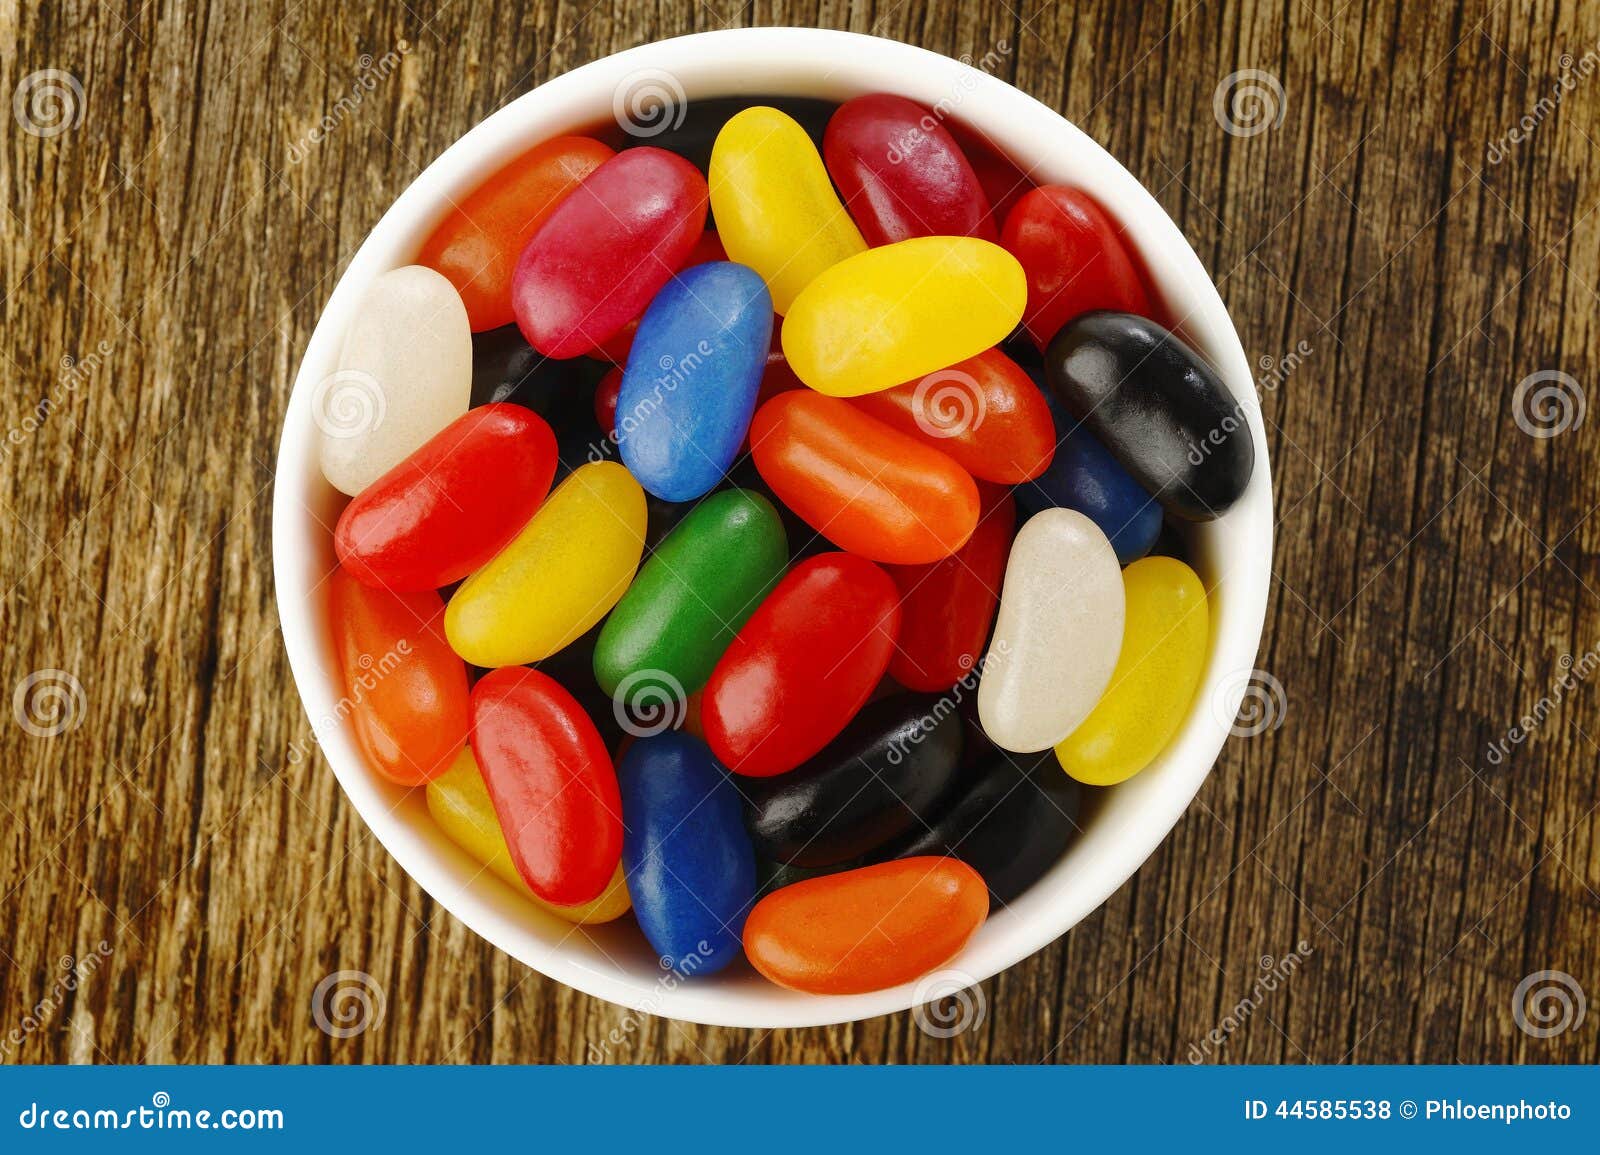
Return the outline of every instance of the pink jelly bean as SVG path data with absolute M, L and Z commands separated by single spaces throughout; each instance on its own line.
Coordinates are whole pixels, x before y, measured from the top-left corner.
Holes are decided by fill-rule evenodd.
M 642 310 L 685 261 L 704 232 L 709 195 L 705 178 L 686 160 L 659 148 L 642 147 L 623 151 L 597 168 L 551 213 L 523 250 L 513 278 L 512 302 L 519 328 L 530 344 L 548 356 L 563 358 L 586 353 L 615 335 Z

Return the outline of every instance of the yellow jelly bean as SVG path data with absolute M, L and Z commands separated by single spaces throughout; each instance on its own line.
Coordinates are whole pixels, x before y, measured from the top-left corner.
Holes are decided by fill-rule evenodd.
M 868 247 L 836 195 L 823 162 L 807 133 L 793 118 L 773 108 L 760 106 L 743 110 L 726 122 L 715 140 L 708 168 L 710 200 L 718 235 L 730 259 L 754 269 L 767 283 L 776 313 L 784 315 L 803 288 L 824 270 Z
M 563 919 L 576 923 L 602 923 L 614 920 L 631 908 L 620 862 L 612 881 L 598 898 L 573 906 L 556 906 L 538 899 L 517 873 L 488 791 L 469 746 L 462 750 L 448 771 L 428 782 L 426 789 L 427 804 L 431 815 L 447 836 L 475 860 L 481 863 L 538 906 Z
M 452 648 L 468 663 L 491 668 L 539 661 L 557 652 L 594 626 L 617 603 L 631 582 L 643 551 L 647 512 L 644 492 L 624 466 L 613 461 L 584 464 L 559 486 L 516 538 L 456 591 L 445 613 L 445 631 Z
M 871 393 L 935 373 L 997 345 L 1020 321 L 1028 293 L 1024 271 L 1016 258 L 995 244 L 969 237 L 921 237 L 875 248 L 842 261 L 818 275 L 797 298 L 783 321 L 782 346 L 789 364 L 801 381 L 822 393 L 840 398 Z
M 1210 630 L 1206 591 L 1196 574 L 1183 562 L 1158 555 L 1138 560 L 1124 570 L 1125 622 L 1122 648 L 1108 689 L 1087 718 L 1054 749 L 1066 773 L 1086 784 L 1102 786 L 1117 784 L 1140 772 L 1159 755 L 1183 722 L 1203 672 Z

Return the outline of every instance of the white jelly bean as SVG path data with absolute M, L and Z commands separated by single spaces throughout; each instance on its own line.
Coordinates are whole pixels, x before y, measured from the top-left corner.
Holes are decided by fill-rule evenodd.
M 318 384 L 312 398 L 313 415 L 320 433 L 322 470 L 329 483 L 346 494 L 356 495 L 469 409 L 473 347 L 467 314 L 459 294 L 444 276 L 424 266 L 407 266 L 379 276 L 366 294 L 345 337 L 337 371 Z
M 1034 752 L 1049 748 L 1070 734 L 1095 706 L 1109 684 L 1122 643 L 1125 609 L 1123 581 L 1115 553 L 1104 534 L 1090 519 L 1075 511 L 1057 507 L 1041 512 L 1024 524 L 1010 551 L 993 638 L 984 662 L 978 696 L 979 719 L 990 740 L 1013 752 Z

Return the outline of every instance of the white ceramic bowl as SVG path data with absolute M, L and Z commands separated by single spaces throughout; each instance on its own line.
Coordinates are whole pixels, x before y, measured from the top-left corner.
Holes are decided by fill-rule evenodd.
M 1137 870 L 1182 815 L 1216 760 L 1257 652 L 1269 587 L 1273 524 L 1267 449 L 1249 365 L 1222 301 L 1197 256 L 1151 195 L 1097 144 L 1050 109 L 1002 81 L 960 62 L 894 41 L 806 28 L 717 31 L 653 43 L 589 64 L 538 87 L 474 127 L 421 174 L 376 225 L 338 283 L 309 343 L 290 401 L 277 464 L 273 530 L 274 574 L 283 635 L 299 693 L 312 720 L 332 720 L 343 688 L 328 634 L 324 581 L 335 565 L 330 530 L 344 501 L 319 474 L 311 393 L 335 369 L 338 346 L 360 296 L 378 274 L 413 261 L 420 244 L 447 209 L 516 155 L 544 139 L 611 120 L 617 93 L 664 72 L 692 99 L 741 94 L 809 96 L 838 101 L 877 90 L 898 93 L 973 125 L 1043 183 L 1066 183 L 1085 190 L 1118 219 L 1141 254 L 1170 317 L 1181 318 L 1180 332 L 1221 371 L 1248 418 L 1256 449 L 1256 471 L 1245 496 L 1224 518 L 1190 531 L 1191 556 L 1212 595 L 1213 635 L 1206 677 L 1187 722 L 1157 762 L 1128 783 L 1104 793 L 1088 814 L 1085 832 L 1053 870 L 1010 906 L 994 913 L 950 967 L 977 982 L 1009 967 L 1071 929 Z M 324 754 L 356 809 L 395 858 L 442 906 L 492 943 L 537 971 L 594 996 L 651 1014 L 715 1025 L 767 1028 L 839 1023 L 905 1010 L 928 995 L 913 984 L 863 995 L 818 997 L 778 989 L 741 963 L 722 975 L 686 982 L 666 976 L 633 921 L 579 929 L 535 909 L 461 852 L 431 821 L 421 789 L 405 793 L 367 768 L 347 727 L 324 721 L 315 726 Z

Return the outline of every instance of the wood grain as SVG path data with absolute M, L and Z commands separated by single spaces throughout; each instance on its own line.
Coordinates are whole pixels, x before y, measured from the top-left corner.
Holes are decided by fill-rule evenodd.
M 36 671 L 65 670 L 83 689 L 68 731 L 49 738 L 0 724 L 0 1057 L 16 1062 L 582 1061 L 598 1048 L 618 1062 L 1090 1062 L 1589 1061 L 1600 1059 L 1600 1015 L 1549 1039 L 1518 1028 L 1512 995 L 1525 975 L 1555 969 L 1600 995 L 1599 685 L 1556 689 L 1565 667 L 1600 645 L 1599 420 L 1535 439 L 1512 416 L 1517 383 L 1542 370 L 1594 387 L 1600 343 L 1600 78 L 1581 67 L 1600 42 L 1600 8 L 1542 0 L 1195 3 L 681 3 L 207 4 L 184 0 L 0 1 L 0 94 L 57 68 L 81 83 L 76 124 L 51 137 L 9 119 L 0 164 L 0 337 L 6 385 L 0 460 L 0 621 L 6 694 Z M 368 834 L 315 754 L 278 636 L 270 570 L 270 477 L 289 384 L 318 312 L 352 252 L 395 195 L 454 138 L 508 100 L 581 63 L 662 36 L 747 23 L 848 27 L 975 58 L 999 50 L 1001 75 L 1079 123 L 1154 191 L 1214 273 L 1253 360 L 1309 350 L 1264 396 L 1275 474 L 1279 553 L 1261 666 L 1284 688 L 1281 726 L 1230 742 L 1195 805 L 1140 873 L 1072 933 L 983 986 L 987 1019 L 952 1039 L 930 1037 L 907 1014 L 829 1030 L 748 1033 L 634 1018 L 547 981 L 489 947 L 429 901 Z M 386 1018 L 357 1038 L 332 1039 L 311 1022 L 310 992 L 338 969 L 368 971 L 386 994 Z M 1281 85 L 1281 121 L 1252 136 L 1225 132 L 1213 110 L 1219 83 L 1253 69 Z M 375 59 L 405 42 L 404 60 L 295 164 L 290 155 Z M 1308 945 L 1293 976 L 1240 1016 L 1262 965 Z M 1562 700 L 1498 762 L 1489 748 L 1553 692 Z M 76 990 L 52 999 L 65 955 L 81 962 L 109 950 Z

